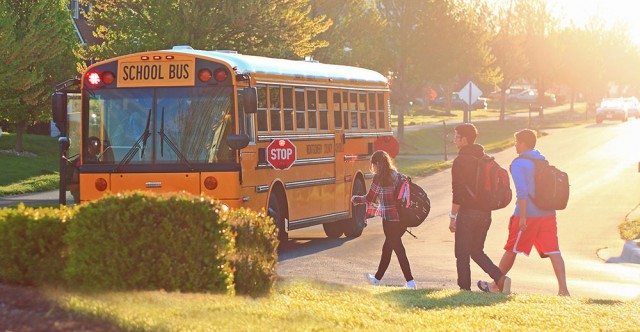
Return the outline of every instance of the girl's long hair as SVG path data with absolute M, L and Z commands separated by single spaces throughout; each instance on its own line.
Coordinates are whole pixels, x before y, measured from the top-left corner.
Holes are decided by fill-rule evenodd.
M 393 178 L 392 171 L 396 171 L 396 167 L 388 153 L 382 150 L 378 150 L 372 154 L 370 162 L 370 166 L 371 172 L 376 174 L 380 177 L 382 185 L 389 185 L 393 183 Z M 374 164 L 377 165 L 377 169 L 374 168 Z

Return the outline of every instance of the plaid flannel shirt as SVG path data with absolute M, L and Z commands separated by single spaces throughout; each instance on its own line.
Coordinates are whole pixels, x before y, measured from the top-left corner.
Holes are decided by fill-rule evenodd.
M 367 195 L 353 197 L 353 204 L 367 204 L 367 213 L 366 218 L 370 218 L 376 216 L 380 216 L 385 221 L 392 222 L 399 221 L 399 217 L 397 209 L 397 197 L 395 197 L 395 187 L 401 184 L 401 178 L 396 171 L 392 171 L 393 180 L 393 184 L 388 186 L 380 186 L 380 178 L 377 174 L 374 176 L 372 184 Z

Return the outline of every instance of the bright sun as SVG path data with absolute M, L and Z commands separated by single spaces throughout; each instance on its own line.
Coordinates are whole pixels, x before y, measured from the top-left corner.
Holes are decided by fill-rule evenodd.
M 640 11 L 640 1 L 634 0 L 547 0 L 550 7 L 557 14 L 559 18 L 563 19 L 563 24 L 569 24 L 572 22 L 579 26 L 581 26 L 588 22 L 592 17 L 596 17 L 609 27 L 615 24 L 623 24 L 627 27 L 631 41 L 640 46 L 640 19 L 637 18 Z

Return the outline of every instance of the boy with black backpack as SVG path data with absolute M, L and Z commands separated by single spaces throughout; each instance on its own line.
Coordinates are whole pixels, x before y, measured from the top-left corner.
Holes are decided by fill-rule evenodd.
M 558 296 L 570 296 L 567 286 L 564 261 L 560 253 L 557 232 L 556 210 L 565 209 L 568 199 L 569 187 L 567 174 L 550 165 L 541 153 L 535 149 L 537 138 L 535 131 L 526 129 L 515 133 L 515 145 L 516 151 L 519 155 L 513 162 L 510 167 L 513 180 L 516 190 L 516 207 L 509 224 L 509 234 L 504 253 L 499 265 L 501 271 L 506 274 L 512 268 L 517 254 L 522 253 L 528 256 L 534 245 L 542 258 L 549 257 L 551 261 L 558 283 Z
M 455 252 L 457 271 L 457 283 L 461 290 L 471 290 L 471 279 L 470 260 L 472 259 L 495 281 L 491 285 L 481 280 L 476 285 L 485 292 L 497 292 L 510 293 L 510 279 L 491 260 L 484 252 L 484 245 L 491 222 L 491 211 L 505 205 L 504 202 L 494 205 L 499 199 L 495 200 L 490 198 L 494 192 L 485 189 L 485 179 L 488 184 L 487 188 L 494 187 L 491 182 L 492 177 L 486 177 L 484 170 L 491 170 L 494 161 L 486 155 L 482 146 L 475 143 L 477 136 L 477 128 L 472 124 L 463 124 L 456 127 L 454 142 L 459 152 L 452 165 L 452 207 L 449 215 L 450 221 L 449 230 L 455 234 Z M 510 189 L 508 189 L 508 200 L 510 201 Z M 507 183 L 506 187 L 509 187 L 507 174 L 506 179 Z M 498 176 L 493 179 L 502 178 Z

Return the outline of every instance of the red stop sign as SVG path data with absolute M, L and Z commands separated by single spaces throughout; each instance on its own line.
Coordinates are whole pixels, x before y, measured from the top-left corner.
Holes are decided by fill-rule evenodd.
M 276 169 L 285 170 L 290 168 L 295 162 L 297 158 L 297 154 L 295 145 L 291 141 L 287 139 L 276 139 L 269 144 L 266 149 L 267 161 L 270 165 Z

